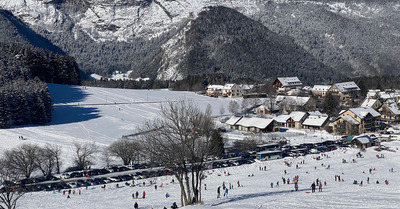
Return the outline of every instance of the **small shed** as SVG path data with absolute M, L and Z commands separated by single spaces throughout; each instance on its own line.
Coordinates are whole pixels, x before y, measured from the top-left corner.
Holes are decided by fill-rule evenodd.
M 363 136 L 359 137 L 353 138 L 352 143 L 353 146 L 358 148 L 365 149 L 369 147 L 371 147 L 372 143 L 372 139 L 368 136 Z

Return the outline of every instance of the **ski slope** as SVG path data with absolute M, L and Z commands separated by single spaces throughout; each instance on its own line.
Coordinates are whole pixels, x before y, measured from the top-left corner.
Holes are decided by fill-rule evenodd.
M 378 152 L 369 147 L 364 154 L 364 158 L 356 158 L 357 149 L 349 148 L 326 153 L 327 157 L 322 157 L 321 160 L 316 160 L 317 154 L 296 158 L 289 158 L 263 162 L 257 162 L 253 164 L 207 171 L 207 178 L 203 181 L 207 186 L 207 190 L 202 189 L 203 205 L 189 206 L 184 208 L 207 209 L 211 208 L 220 209 L 245 209 L 278 208 L 333 208 L 337 209 L 350 208 L 399 208 L 400 202 L 400 188 L 399 184 L 400 178 L 400 157 L 399 153 L 400 141 L 383 143 L 397 152 L 382 151 Z M 149 179 L 135 181 L 140 185 L 144 180 L 147 186 L 126 187 L 120 182 L 120 188 L 115 188 L 116 183 L 108 184 L 105 190 L 96 185 L 87 189 L 82 188 L 82 195 L 71 195 L 69 199 L 61 193 L 43 192 L 27 193 L 20 201 L 19 208 L 39 208 L 43 209 L 48 208 L 77 208 L 88 209 L 133 208 L 133 203 L 138 202 L 140 208 L 145 209 L 169 207 L 174 202 L 180 203 L 180 195 L 179 184 L 171 184 L 172 175 Z M 231 183 L 234 188 L 230 190 L 228 197 L 216 198 L 218 186 L 222 186 L 223 181 L 228 187 Z M 310 184 L 318 178 L 327 185 L 323 187 L 322 192 L 310 193 Z M 294 183 L 283 184 L 282 177 L 291 179 L 299 175 L 299 191 L 294 191 Z M 138 191 L 141 197 L 142 191 L 146 191 L 146 199 L 132 199 L 131 194 Z M 159 186 L 156 191 L 153 185 L 149 185 L 150 179 Z M 350 161 L 355 158 L 356 163 L 342 163 L 342 159 Z M 353 184 L 354 180 L 363 181 L 363 186 Z M 344 181 L 335 181 L 335 175 L 340 175 Z M 376 154 L 384 154 L 385 158 L 377 159 Z M 284 160 L 294 164 L 290 167 L 286 166 Z M 385 179 L 389 181 L 389 185 L 384 184 Z M 237 187 L 237 181 L 239 181 L 242 187 Z M 272 181 L 275 188 L 269 187 Z M 166 192 L 170 194 L 169 198 L 165 197 Z M 369 174 L 370 167 L 375 169 Z M 393 168 L 394 172 L 389 172 L 389 168 Z M 224 172 L 231 174 L 225 177 Z M 265 166 L 266 170 L 258 169 Z M 306 164 L 299 164 L 304 160 Z M 279 187 L 275 185 L 279 180 Z M 367 181 L 368 176 L 370 180 L 368 185 Z M 295 168 L 298 163 L 299 169 Z M 287 175 L 283 174 L 286 169 Z M 377 180 L 381 184 L 376 184 Z

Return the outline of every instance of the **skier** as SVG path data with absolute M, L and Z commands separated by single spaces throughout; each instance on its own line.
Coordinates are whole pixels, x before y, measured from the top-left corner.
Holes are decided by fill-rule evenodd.
M 217 189 L 217 198 L 220 198 L 220 190 L 221 186 L 220 185 Z
M 270 186 L 271 184 L 271 188 L 273 188 L 273 183 L 271 182 Z
M 225 188 L 224 198 L 225 196 L 228 197 L 228 188 Z
M 141 198 L 145 199 L 145 195 L 146 195 L 145 191 L 143 191 L 143 197 Z
M 138 204 L 139 203 L 135 202 L 134 207 L 136 209 L 138 209 Z
M 295 185 L 295 191 L 298 191 L 298 184 L 296 180 Z
M 137 190 L 135 194 L 137 200 L 138 196 L 139 198 L 139 194 Z
M 176 202 L 174 202 L 171 207 L 171 209 L 175 209 L 179 207 L 177 205 Z
M 322 192 L 322 183 L 320 183 L 319 186 L 319 192 Z
M 155 190 L 157 190 L 157 185 L 155 184 L 154 188 L 155 186 Z
M 316 185 L 314 181 L 311 186 L 312 192 L 313 194 L 315 191 Z

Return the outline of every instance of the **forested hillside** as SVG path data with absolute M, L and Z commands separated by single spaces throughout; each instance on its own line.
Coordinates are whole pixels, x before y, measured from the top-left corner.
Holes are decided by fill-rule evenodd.
M 33 79 L 31 71 L 24 62 L 17 57 L 14 57 L 1 53 L 0 58 L 0 128 L 8 128 L 13 125 L 38 124 L 43 124 L 51 121 L 52 110 L 51 99 L 47 85 L 37 78 Z M 0 52 L 4 52 L 1 49 Z
M 170 49 L 166 55 L 170 59 L 180 59 L 177 71 L 185 76 L 189 75 L 219 73 L 230 75 L 231 79 L 246 78 L 252 78 L 256 80 L 260 80 L 260 78 L 274 78 L 277 76 L 286 76 L 297 75 L 302 81 L 325 82 L 331 82 L 334 80 L 339 80 L 345 77 L 317 60 L 303 49 L 294 43 L 294 40 L 287 36 L 282 36 L 271 31 L 262 24 L 247 17 L 233 9 L 225 7 L 211 7 L 199 14 L 198 18 L 191 22 L 190 27 L 178 43 L 173 47 L 177 50 L 183 48 L 188 50 L 181 56 L 172 56 L 180 53 Z M 180 48 L 179 44 L 185 45 Z
M 47 86 L 44 82 L 78 85 L 80 84 L 79 68 L 73 57 L 64 55 L 63 51 L 41 36 L 37 34 L 17 18 L 7 11 L 0 10 L 0 113 L 0 128 L 8 128 L 14 125 L 39 124 L 51 122 L 52 110 L 51 98 Z

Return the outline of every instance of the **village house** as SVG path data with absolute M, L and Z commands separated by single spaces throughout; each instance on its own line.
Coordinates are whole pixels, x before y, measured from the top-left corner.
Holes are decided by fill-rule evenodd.
M 270 132 L 274 131 L 274 120 L 272 119 L 262 118 L 242 117 L 244 116 L 236 117 L 238 116 L 233 116 L 225 123 L 227 124 L 229 129 L 236 130 L 253 132 L 257 133 L 262 132 Z
M 376 130 L 378 124 L 377 123 L 381 115 L 375 110 L 369 107 L 360 107 L 358 108 L 351 108 L 348 110 L 341 111 L 338 118 L 333 122 L 333 131 L 339 134 L 356 135 L 367 132 L 374 131 Z
M 243 94 L 242 90 L 240 86 L 236 84 L 225 84 L 222 89 L 222 96 L 233 98 L 238 97 L 242 97 L 243 95 Z
M 274 104 L 263 104 L 265 105 L 261 105 L 253 109 L 254 113 L 260 115 L 266 115 L 271 114 L 278 113 L 280 109 L 278 108 L 280 107 Z
M 372 90 L 368 90 L 367 94 L 367 98 L 372 99 L 378 99 L 379 97 L 380 90 L 378 89 L 374 89 Z
M 325 96 L 326 95 L 328 91 L 331 87 L 330 85 L 314 85 L 312 89 L 311 90 L 314 95 L 320 98 Z
M 294 111 L 314 111 L 316 108 L 316 101 L 312 98 L 310 97 L 292 96 L 279 95 L 276 97 L 276 101 L 283 113 L 288 113 Z
M 296 77 L 279 77 L 274 81 L 273 86 L 277 91 L 277 92 L 284 93 L 292 89 L 295 89 L 302 86 L 302 82 Z
M 329 118 L 327 114 L 321 113 L 318 111 L 314 111 L 316 112 L 308 112 L 308 117 L 303 121 L 302 126 L 303 129 L 316 130 L 324 130 L 327 125 L 328 127 L 329 123 Z
M 254 85 L 242 84 L 240 84 L 239 87 L 240 87 L 242 91 L 242 95 L 249 94 L 251 93 L 254 87 Z
M 278 126 L 286 128 L 290 128 L 301 129 L 303 121 L 307 118 L 308 114 L 304 112 L 296 111 L 294 111 L 289 114 L 284 114 L 274 117 L 275 122 L 276 120 L 277 126 Z
M 378 99 L 372 99 L 368 97 L 362 102 L 363 103 L 359 106 L 364 107 L 370 107 L 376 110 L 378 110 L 382 104 Z
M 379 99 L 383 102 L 387 102 L 389 99 L 389 102 L 399 102 L 400 100 L 400 94 L 399 90 L 388 89 L 384 91 L 380 91 L 378 94 L 378 99 Z
M 274 121 L 273 119 L 261 118 L 257 118 L 243 117 L 236 123 L 237 129 L 237 130 L 253 132 L 254 133 L 266 132 L 270 132 L 274 131 Z
M 219 85 L 208 85 L 206 89 L 206 95 L 209 96 L 213 96 L 215 97 L 222 96 L 222 88 L 225 86 Z
M 239 120 L 243 118 L 243 116 L 232 116 L 232 117 L 224 123 L 227 124 L 227 126 L 229 129 L 236 130 L 237 128 L 237 126 L 236 125 Z
M 360 122 L 359 122 L 351 116 L 349 115 L 344 115 L 346 116 L 341 116 L 336 119 L 333 123 L 333 130 L 335 134 L 356 135 L 360 134 L 359 133 L 359 130 Z
M 356 84 L 356 83 L 352 81 L 350 82 L 336 83 L 331 86 L 328 91 L 330 93 L 334 96 L 339 98 L 339 103 L 343 105 L 347 104 L 345 103 L 347 102 L 357 98 L 357 95 L 360 90 L 360 89 Z
M 400 122 L 400 111 L 397 104 L 393 102 L 391 103 L 384 103 L 378 110 L 378 111 L 381 115 L 381 121 L 391 124 L 396 124 Z

